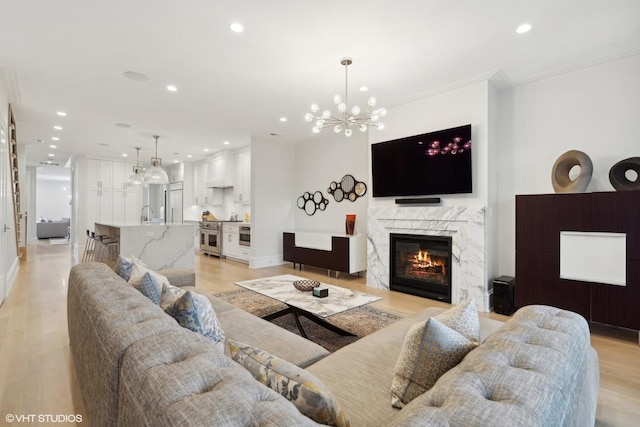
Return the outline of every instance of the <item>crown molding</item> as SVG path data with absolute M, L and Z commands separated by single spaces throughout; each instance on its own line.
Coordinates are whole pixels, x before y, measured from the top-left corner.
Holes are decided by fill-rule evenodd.
M 18 104 L 21 100 L 22 91 L 21 90 L 21 82 L 19 73 L 16 67 L 10 66 L 4 66 L 0 68 L 0 84 L 5 92 L 9 102 L 13 104 Z
M 520 79 L 512 80 L 510 86 L 513 87 L 530 83 L 549 78 L 596 65 L 635 55 L 640 53 L 640 47 L 636 47 L 615 52 L 586 60 L 566 66 L 553 69 Z
M 497 88 L 502 89 L 511 85 L 511 81 L 501 68 L 487 72 L 459 81 L 422 92 L 417 93 L 407 97 L 403 98 L 396 102 L 388 105 L 388 108 L 392 108 L 415 101 L 451 91 L 482 82 L 490 81 L 494 83 Z

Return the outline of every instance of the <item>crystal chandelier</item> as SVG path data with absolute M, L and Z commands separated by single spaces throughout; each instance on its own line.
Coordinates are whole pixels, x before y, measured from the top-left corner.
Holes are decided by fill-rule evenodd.
M 165 185 L 169 183 L 168 175 L 161 167 L 161 159 L 157 157 L 157 145 L 159 136 L 154 135 L 155 141 L 155 157 L 151 157 L 151 166 L 145 173 L 144 177 L 145 181 L 145 185 L 152 184 L 160 184 Z
M 145 178 L 141 174 L 142 168 L 139 164 L 139 155 L 140 147 L 135 147 L 136 151 L 137 151 L 136 162 L 135 166 L 133 166 L 133 173 L 128 179 L 128 186 L 134 186 L 143 185 Z
M 320 108 L 318 104 L 311 104 L 311 112 L 304 115 L 307 122 L 315 122 L 312 131 L 318 134 L 322 129 L 333 128 L 335 133 L 340 133 L 344 131 L 345 136 L 350 137 L 353 132 L 353 128 L 357 128 L 362 132 L 366 132 L 368 128 L 374 126 L 379 130 L 384 130 L 384 124 L 378 120 L 386 115 L 386 109 L 382 108 L 374 109 L 376 102 L 375 97 L 369 97 L 366 112 L 362 115 L 360 107 L 356 105 L 349 109 L 348 104 L 348 66 L 352 64 L 352 59 L 348 57 L 341 59 L 341 64 L 345 66 L 345 87 L 344 98 L 340 95 L 334 95 L 333 100 L 337 106 L 338 114 L 334 115 L 329 110 L 325 110 L 320 113 Z

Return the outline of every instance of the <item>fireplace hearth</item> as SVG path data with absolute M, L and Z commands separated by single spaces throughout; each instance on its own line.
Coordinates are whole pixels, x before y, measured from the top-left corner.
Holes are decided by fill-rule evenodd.
M 448 236 L 439 236 L 404 234 L 392 234 L 390 236 L 390 289 L 396 291 L 407 293 L 441 301 L 451 303 L 451 268 L 452 238 Z

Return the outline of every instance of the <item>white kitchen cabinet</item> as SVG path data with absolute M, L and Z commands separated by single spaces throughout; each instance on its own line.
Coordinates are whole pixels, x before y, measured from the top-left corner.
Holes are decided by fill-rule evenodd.
M 238 150 L 236 157 L 236 169 L 235 174 L 236 176 L 233 194 L 234 194 L 234 201 L 243 204 L 250 204 L 251 200 L 251 156 L 250 149 Z
M 122 162 L 112 161 L 112 184 L 111 188 L 116 189 L 122 189 L 124 190 L 128 188 L 128 181 L 129 177 L 133 174 L 133 170 L 135 163 Z
M 111 189 L 95 188 L 91 188 L 87 190 L 86 213 L 85 217 L 86 221 L 86 226 L 90 231 L 94 231 L 95 223 L 103 221 L 111 222 L 113 219 L 113 199 L 112 201 L 113 194 Z
M 140 188 L 130 188 L 132 189 L 113 190 L 112 209 L 112 221 L 117 222 L 135 222 L 140 221 L 140 214 L 142 203 L 142 192 Z
M 209 193 L 208 195 L 208 190 L 205 186 L 205 182 L 207 181 L 207 174 L 208 166 L 207 162 L 203 162 L 195 165 L 193 171 L 193 184 L 194 200 L 194 204 L 199 205 L 207 205 L 211 203 Z
M 249 247 L 240 245 L 239 240 L 239 228 L 242 223 L 229 223 L 225 222 L 223 225 L 223 235 L 222 256 L 245 262 L 248 262 L 250 249 Z
M 87 188 L 112 188 L 112 161 L 88 158 L 86 163 L 87 167 Z
M 172 183 L 184 181 L 184 163 L 178 163 L 170 166 L 166 169 L 169 178 L 169 182 Z

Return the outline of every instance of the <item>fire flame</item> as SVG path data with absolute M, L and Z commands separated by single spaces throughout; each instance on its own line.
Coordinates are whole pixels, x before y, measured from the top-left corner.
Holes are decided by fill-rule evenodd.
M 442 266 L 444 270 L 445 265 L 444 261 L 440 259 L 436 258 L 436 261 L 432 260 L 431 256 L 430 256 L 429 252 L 425 251 L 419 250 L 415 256 L 414 263 L 417 267 L 422 268 L 432 267 L 437 266 Z

